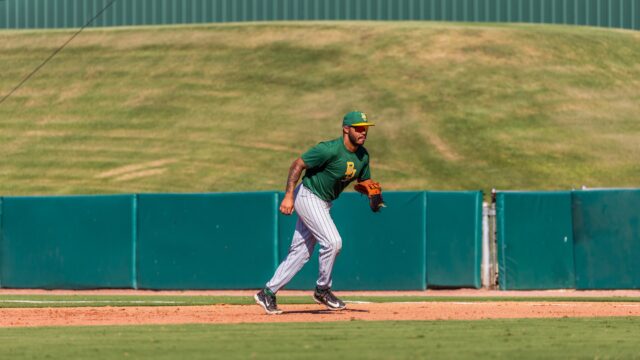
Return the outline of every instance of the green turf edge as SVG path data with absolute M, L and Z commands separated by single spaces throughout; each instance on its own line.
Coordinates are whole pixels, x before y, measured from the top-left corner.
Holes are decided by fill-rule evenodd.
M 254 299 L 250 296 L 159 296 L 115 295 L 0 295 L 0 308 L 29 308 L 52 307 L 76 307 L 127 306 L 189 306 L 222 304 L 243 305 L 254 304 Z M 510 296 L 474 297 L 407 296 L 406 296 L 345 296 L 341 298 L 347 301 L 358 301 L 378 303 L 396 302 L 526 302 L 534 301 L 539 302 L 640 302 L 640 297 L 514 297 Z M 310 296 L 280 296 L 277 301 L 281 304 L 314 304 L 313 300 Z

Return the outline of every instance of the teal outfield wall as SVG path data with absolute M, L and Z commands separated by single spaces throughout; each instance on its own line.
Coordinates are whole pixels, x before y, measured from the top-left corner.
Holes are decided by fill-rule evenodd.
M 284 216 L 277 211 L 282 194 L 272 192 L 255 193 L 159 194 L 96 196 L 18 197 L 0 198 L 0 286 L 15 288 L 127 288 L 153 289 L 238 289 L 263 287 L 286 254 L 293 234 L 296 216 Z M 370 212 L 366 198 L 354 193 L 345 193 L 334 204 L 332 213 L 343 240 L 343 248 L 334 269 L 334 288 L 344 290 L 395 290 L 422 289 L 432 285 L 451 287 L 479 287 L 481 192 L 385 192 L 388 208 L 377 214 Z M 318 266 L 317 253 L 287 288 L 307 289 L 314 287 Z
M 482 193 L 478 191 L 470 191 L 468 192 L 427 192 L 426 237 L 427 255 L 426 259 L 427 271 L 427 285 L 433 288 L 466 287 L 481 288 L 480 278 L 482 233 Z
M 245 289 L 262 287 L 287 254 L 295 226 L 296 216 L 284 216 L 277 211 L 283 194 L 274 192 L 255 193 L 159 194 L 96 196 L 17 197 L 0 198 L 0 287 L 17 288 Z M 496 227 L 500 290 L 569 288 L 586 289 L 639 289 L 640 282 L 640 190 L 582 190 L 547 192 L 498 192 L 496 199 Z M 480 287 L 482 193 L 475 192 L 387 192 L 384 196 L 389 207 L 377 214 L 371 213 L 365 196 L 347 192 L 333 204 L 332 214 L 343 239 L 343 248 L 334 268 L 334 288 L 341 290 L 401 290 L 450 287 Z M 317 246 L 311 260 L 286 288 L 292 289 L 310 289 L 314 286 L 318 270 Z
M 497 236 L 500 288 L 504 290 L 525 289 L 575 288 L 580 289 L 640 289 L 640 190 L 581 190 L 562 192 L 502 192 L 497 194 Z
M 601 190 L 599 191 L 584 191 L 574 192 L 572 204 L 575 248 L 576 288 L 581 289 L 608 289 L 625 288 L 640 289 L 640 190 Z
M 575 284 L 573 248 L 573 236 L 571 208 L 571 191 L 562 192 L 498 192 L 496 206 L 497 220 L 497 244 L 499 267 L 499 285 L 501 290 L 528 289 L 546 289 L 573 288 Z
M 567 24 L 636 29 L 640 29 L 640 0 L 115 0 L 102 15 L 97 18 L 93 26 L 116 26 L 256 21 L 288 20 L 421 20 L 475 22 L 513 22 Z M 0 28 L 51 28 L 80 27 L 113 1 L 111 0 L 0 0 Z
M 274 254 L 274 236 L 277 232 L 276 207 L 277 194 L 271 193 L 210 194 L 138 195 L 138 236 L 137 243 L 138 273 L 137 280 L 139 289 L 206 289 L 215 288 L 228 289 L 256 288 L 262 285 L 259 280 L 270 276 L 276 260 Z
M 135 221 L 134 204 L 134 196 L 130 195 L 113 196 L 27 197 L 7 197 L 2 200 L 0 227 L 0 286 L 5 287 L 44 288 L 95 288 L 100 287 L 119 288 L 132 286 L 132 279 L 134 275 L 134 240 L 133 225 Z

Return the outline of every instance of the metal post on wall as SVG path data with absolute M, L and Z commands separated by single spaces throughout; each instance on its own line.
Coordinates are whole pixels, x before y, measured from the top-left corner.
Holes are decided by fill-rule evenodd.
M 482 224 L 482 229 L 483 233 L 482 240 L 482 263 L 481 280 L 483 288 L 489 288 L 490 280 L 490 264 L 489 257 L 490 250 L 489 241 L 489 213 L 490 205 L 483 201 Z
M 482 264 L 482 287 L 486 289 L 497 289 L 497 263 L 495 221 L 496 214 L 495 209 L 495 204 L 493 201 L 491 204 L 483 203 L 483 223 Z
M 495 188 L 492 191 L 492 199 L 491 204 L 483 203 L 483 222 L 482 227 L 483 231 L 482 252 L 482 270 L 481 275 L 482 283 L 482 287 L 486 289 L 497 289 L 498 279 L 496 231 Z

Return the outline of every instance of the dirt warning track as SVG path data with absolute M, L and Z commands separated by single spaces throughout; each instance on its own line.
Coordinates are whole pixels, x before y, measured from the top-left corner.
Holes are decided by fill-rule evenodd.
M 280 305 L 285 312 L 281 315 L 266 315 L 260 306 L 254 305 L 167 306 L 149 307 L 108 307 L 52 308 L 12 308 L 0 309 L 0 327 L 53 326 L 120 325 L 205 323 L 210 324 L 276 322 L 313 322 L 367 320 L 466 320 L 512 318 L 600 317 L 607 316 L 640 316 L 640 303 L 570 302 L 415 302 L 411 303 L 349 303 L 347 309 L 342 311 L 330 311 L 318 305 Z

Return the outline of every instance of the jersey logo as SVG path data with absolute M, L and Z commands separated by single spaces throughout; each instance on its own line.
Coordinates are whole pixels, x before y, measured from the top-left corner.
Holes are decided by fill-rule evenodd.
M 347 168 L 345 174 L 345 178 L 344 176 L 343 181 L 350 181 L 355 175 L 357 171 L 354 162 L 347 162 Z

